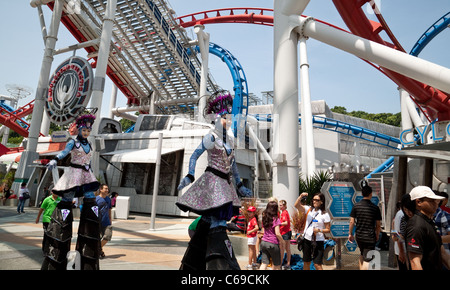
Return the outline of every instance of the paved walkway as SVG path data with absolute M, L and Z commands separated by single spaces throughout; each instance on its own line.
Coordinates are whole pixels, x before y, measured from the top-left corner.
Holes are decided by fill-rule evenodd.
M 106 257 L 100 260 L 100 269 L 117 270 L 174 270 L 178 269 L 189 240 L 187 229 L 193 219 L 162 216 L 157 216 L 154 230 L 150 230 L 150 216 L 133 214 L 126 220 L 113 219 L 113 236 L 111 241 L 105 246 L 104 250 Z M 42 223 L 36 224 L 35 220 L 39 210 L 35 208 L 25 208 L 26 213 L 18 214 L 15 207 L 0 206 L 0 270 L 39 270 L 43 259 L 41 247 L 43 234 Z M 73 225 L 72 251 L 75 247 L 79 220 L 75 219 Z M 241 268 L 245 267 L 248 257 L 238 257 Z
M 113 234 L 112 239 L 104 248 L 106 257 L 100 260 L 100 270 L 179 270 L 181 260 L 187 247 L 189 240 L 187 228 L 193 219 L 189 218 L 158 216 L 155 221 L 155 229 L 151 231 L 150 226 L 151 217 L 149 215 L 131 214 L 127 220 L 113 219 Z M 18 214 L 14 206 L 0 206 L 0 270 L 39 270 L 43 260 L 42 249 L 41 251 L 43 232 L 42 223 L 35 224 L 38 208 L 29 207 L 25 208 L 26 213 Z M 233 244 L 241 269 L 245 269 L 248 259 L 246 245 L 246 240 L 234 239 Z M 73 234 L 71 251 L 75 249 L 79 220 L 75 219 L 73 225 Z M 392 269 L 387 267 L 387 253 L 383 252 L 381 269 Z M 324 269 L 336 269 L 334 265 L 324 265 Z M 353 260 L 357 263 L 357 257 Z

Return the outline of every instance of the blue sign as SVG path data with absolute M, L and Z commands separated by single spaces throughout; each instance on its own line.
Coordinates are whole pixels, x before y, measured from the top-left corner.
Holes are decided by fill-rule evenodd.
M 355 190 L 352 184 L 346 183 L 333 182 L 328 191 L 331 198 L 331 202 L 329 208 L 331 215 L 335 218 L 343 217 L 345 218 L 349 217 L 353 206 L 353 197 L 355 193 Z
M 333 220 L 330 227 L 331 235 L 335 238 L 347 238 L 349 234 L 349 221 L 337 221 Z
M 347 240 L 347 243 L 346 241 L 345 246 L 349 252 L 353 252 L 355 251 L 357 247 L 357 243 L 355 241 L 351 242 Z

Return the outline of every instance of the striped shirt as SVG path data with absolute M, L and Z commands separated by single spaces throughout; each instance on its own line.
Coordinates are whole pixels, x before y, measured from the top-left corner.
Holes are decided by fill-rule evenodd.
M 355 218 L 356 222 L 356 226 L 355 237 L 358 242 L 372 243 L 376 243 L 377 239 L 375 231 L 376 223 L 377 220 L 381 220 L 381 213 L 379 208 L 368 199 L 363 199 L 354 205 L 349 216 Z
M 437 227 L 439 234 L 442 236 L 450 235 L 450 214 L 440 208 L 438 208 L 435 214 L 435 223 Z M 448 243 L 443 243 L 444 247 L 446 251 L 450 253 L 450 244 Z

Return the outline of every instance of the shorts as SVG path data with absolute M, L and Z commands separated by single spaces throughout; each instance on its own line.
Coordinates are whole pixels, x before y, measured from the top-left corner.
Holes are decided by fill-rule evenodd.
M 282 235 L 283 240 L 291 240 L 292 236 L 292 231 L 290 231 Z
M 314 264 L 322 265 L 323 263 L 324 251 L 324 241 L 316 241 L 314 244 L 311 240 L 304 239 L 303 252 L 303 258 L 304 262 L 309 262 L 313 261 Z
M 364 262 L 370 262 L 374 257 L 375 256 L 370 256 L 369 258 L 369 252 L 375 250 L 375 243 L 371 243 L 356 241 L 358 246 L 360 250 L 360 252 Z
M 257 236 L 253 237 L 247 237 L 248 239 L 248 243 L 246 244 L 251 245 L 256 245 L 257 237 Z
M 260 245 L 260 248 L 262 253 L 261 262 L 266 265 L 270 263 L 270 257 L 272 260 L 272 262 L 274 266 L 280 266 L 281 264 L 281 259 L 280 248 L 278 244 L 274 244 L 266 241 L 262 241 Z
M 111 241 L 112 235 L 112 227 L 110 224 L 109 226 L 103 227 L 101 229 L 101 236 L 102 240 L 109 241 Z

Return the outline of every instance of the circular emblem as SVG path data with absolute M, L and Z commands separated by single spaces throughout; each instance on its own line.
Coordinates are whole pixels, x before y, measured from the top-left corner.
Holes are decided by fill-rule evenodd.
M 83 58 L 75 56 L 64 61 L 55 71 L 50 81 L 46 103 L 46 111 L 51 121 L 59 125 L 64 125 L 73 122 L 83 111 L 88 103 L 90 98 L 93 79 L 92 66 Z

